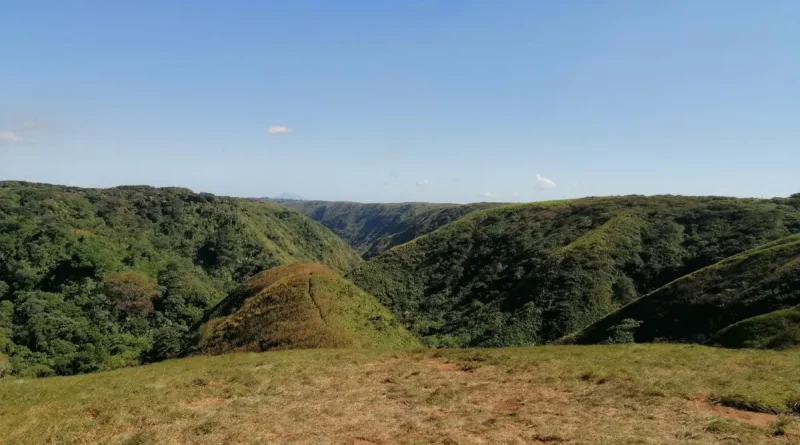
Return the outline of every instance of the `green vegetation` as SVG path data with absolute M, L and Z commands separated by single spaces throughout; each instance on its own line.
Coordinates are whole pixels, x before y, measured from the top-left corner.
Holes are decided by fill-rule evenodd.
M 200 343 L 197 347 L 198 352 L 222 353 L 233 351 L 262 351 L 274 349 L 313 348 L 406 348 L 420 347 L 419 342 L 395 320 L 391 313 L 373 298 L 323 265 L 309 263 L 297 263 L 267 270 L 251 278 L 213 309 L 208 316 L 209 320 L 200 329 Z
M 708 197 L 630 196 L 505 206 L 473 212 L 422 237 L 381 254 L 360 266 L 350 276 L 354 283 L 376 297 L 429 346 L 502 346 L 546 343 L 583 328 L 631 302 L 671 282 L 734 255 L 800 231 L 800 213 L 795 199 L 764 200 Z M 641 333 L 659 331 L 656 314 L 631 313 L 625 309 L 591 341 L 628 341 L 633 330 L 637 341 L 659 337 Z M 735 318 L 722 314 L 712 315 L 731 322 L 791 304 L 788 299 L 773 306 L 745 310 Z M 710 324 L 699 316 L 691 321 L 703 332 Z M 675 339 L 702 341 L 709 337 L 666 337 Z M 724 275 L 727 280 L 739 280 L 734 273 Z M 633 320 L 625 326 L 617 326 L 627 318 Z M 687 289 L 683 296 L 689 296 L 695 289 Z M 729 286 L 725 281 L 717 281 L 718 286 Z M 639 329 L 630 324 L 643 322 Z M 787 287 L 794 281 L 783 281 Z
M 799 304 L 797 261 L 800 203 L 796 198 L 765 200 L 704 197 L 612 197 L 513 205 L 369 204 L 286 201 L 341 233 L 367 256 L 378 254 L 367 262 L 320 224 L 287 207 L 269 202 L 221 197 L 175 188 L 127 187 L 99 190 L 4 181 L 0 186 L 0 375 L 46 376 L 102 371 L 180 356 L 193 346 L 195 352 L 324 347 L 412 347 L 418 343 L 405 329 L 434 347 L 531 345 L 550 342 L 607 317 L 590 330 L 572 336 L 573 341 L 615 343 L 659 340 L 706 342 L 721 329 L 739 321 Z M 794 317 L 777 312 L 773 318 L 753 320 L 720 337 L 720 344 L 731 344 L 733 335 L 745 347 L 789 346 L 797 341 Z M 646 302 L 657 301 L 652 311 Z
M 627 319 L 637 320 L 641 324 L 633 333 L 636 342 L 671 341 L 704 343 L 712 340 L 714 334 L 734 323 L 759 315 L 800 304 L 800 235 L 793 235 L 739 254 L 680 278 L 605 317 L 569 339 L 579 343 L 595 343 L 604 341 L 615 326 Z M 799 326 L 790 313 L 778 313 L 771 316 L 755 319 L 720 333 L 716 340 L 730 346 L 768 346 L 774 338 L 777 347 L 782 342 L 792 343 L 792 339 L 784 336 L 795 335 Z M 750 339 L 744 335 L 754 335 Z
M 792 412 L 791 398 L 800 394 L 800 354 L 789 351 L 734 350 L 697 346 L 653 344 L 486 349 L 482 350 L 442 350 L 410 353 L 374 350 L 313 349 L 192 357 L 96 374 L 42 379 L 0 379 L 0 443 L 17 444 L 204 444 L 425 444 L 616 444 L 703 445 L 736 443 L 781 445 L 796 444 L 800 438 L 797 417 L 744 412 L 717 405 L 713 401 L 781 413 Z
M 733 348 L 763 348 L 780 349 L 800 346 L 800 306 L 776 311 L 743 320 L 723 329 L 712 337 L 708 343 L 712 345 Z
M 193 326 L 201 320 L 206 310 L 220 301 L 230 289 L 261 270 L 296 261 L 318 261 L 344 273 L 360 262 L 358 255 L 326 229 L 297 212 L 275 204 L 195 193 L 180 188 L 123 187 L 111 189 L 85 189 L 18 182 L 0 182 L 0 354 L 7 356 L 11 372 L 20 375 L 72 374 L 116 368 L 174 356 L 183 348 Z
M 501 205 L 496 203 L 478 203 L 465 205 L 420 203 L 378 204 L 365 204 L 349 202 L 308 201 L 292 200 L 274 200 L 280 204 L 291 207 L 305 214 L 324 225 L 342 238 L 367 259 L 397 245 L 402 244 L 434 230 L 471 212 Z

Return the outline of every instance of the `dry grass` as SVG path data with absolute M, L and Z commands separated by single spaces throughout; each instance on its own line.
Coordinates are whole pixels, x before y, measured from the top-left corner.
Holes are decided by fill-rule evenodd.
M 374 298 L 323 265 L 310 263 L 297 263 L 266 270 L 250 279 L 212 310 L 212 320 L 201 326 L 198 352 L 217 353 L 282 349 L 330 348 L 371 348 L 408 350 L 421 347 L 419 341 L 394 319 L 393 315 Z
M 178 360 L 147 366 L 85 376 L 0 381 L 0 443 L 15 444 L 359 444 L 566 444 L 800 444 L 795 416 L 747 413 L 711 406 L 706 401 L 714 394 L 733 394 L 768 404 L 800 393 L 800 352 L 736 351 L 687 346 L 662 345 L 642 346 L 632 345 L 482 350 L 458 350 L 399 353 L 371 351 L 312 350 L 236 354 Z

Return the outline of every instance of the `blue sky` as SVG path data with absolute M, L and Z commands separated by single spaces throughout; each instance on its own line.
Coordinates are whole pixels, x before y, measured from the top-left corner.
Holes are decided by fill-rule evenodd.
M 173 185 L 233 196 L 273 196 L 287 190 L 310 198 L 367 201 L 530 201 L 593 195 L 672 193 L 770 197 L 800 192 L 800 1 L 652 1 L 396 1 L 137 2 L 0 0 L 0 178 L 87 186 L 131 184 Z M 284 132 L 268 132 L 269 127 L 285 127 Z

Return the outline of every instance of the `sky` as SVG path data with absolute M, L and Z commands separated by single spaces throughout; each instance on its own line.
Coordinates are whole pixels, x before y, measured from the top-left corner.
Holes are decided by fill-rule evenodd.
M 258 197 L 291 192 L 308 198 L 370 202 L 427 201 L 437 202 L 534 201 L 598 195 L 667 194 L 772 197 L 800 193 L 800 2 L 793 0 L 760 2 L 732 0 L 614 1 L 449 0 L 369 1 L 72 1 L 0 0 L 0 178 L 93 187 L 135 184 L 182 187 L 224 195 Z

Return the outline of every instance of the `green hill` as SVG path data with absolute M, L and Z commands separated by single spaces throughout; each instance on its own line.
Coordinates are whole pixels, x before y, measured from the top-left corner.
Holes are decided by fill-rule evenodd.
M 342 273 L 361 262 L 357 254 L 331 232 L 296 211 L 271 203 L 222 197 L 176 188 L 157 188 L 136 186 L 107 189 L 88 189 L 19 182 L 0 182 L 0 353 L 8 354 L 14 373 L 42 375 L 79 373 L 130 365 L 171 356 L 181 349 L 191 327 L 198 322 L 206 311 L 246 278 L 267 268 L 298 261 L 321 262 Z
M 770 346 L 770 342 L 782 335 L 796 335 L 800 325 L 782 327 L 796 319 L 792 311 L 784 311 L 757 318 L 753 317 L 800 304 L 800 235 L 793 235 L 731 257 L 676 280 L 607 316 L 583 330 L 571 339 L 578 343 L 597 343 L 614 339 L 621 325 L 628 325 L 629 339 L 638 342 L 663 341 L 704 343 L 708 341 L 732 347 Z M 716 332 L 727 328 L 715 336 Z M 784 338 L 787 343 L 793 340 Z
M 201 352 L 220 353 L 234 351 L 262 351 L 276 349 L 317 348 L 404 348 L 419 346 L 418 341 L 396 321 L 389 311 L 370 296 L 331 270 L 319 264 L 298 263 L 267 270 L 251 278 L 211 311 L 205 324 L 200 327 L 200 342 L 196 349 Z
M 800 346 L 800 306 L 776 311 L 743 320 L 723 329 L 712 337 L 708 343 L 712 345 L 733 348 L 780 349 Z
M 471 212 L 500 205 L 496 203 L 479 203 L 463 205 L 453 204 L 436 204 L 430 203 L 366 204 L 347 202 L 284 200 L 279 199 L 274 202 L 291 207 L 305 214 L 324 225 L 342 238 L 366 258 L 376 255 L 392 247 L 409 241 L 434 230 Z
M 408 243 L 395 247 L 363 264 L 349 276 L 359 286 L 376 297 L 428 344 L 440 346 L 496 346 L 546 343 L 583 328 L 632 301 L 672 281 L 738 253 L 800 231 L 800 211 L 787 199 L 764 200 L 709 197 L 631 196 L 505 206 L 475 212 Z

